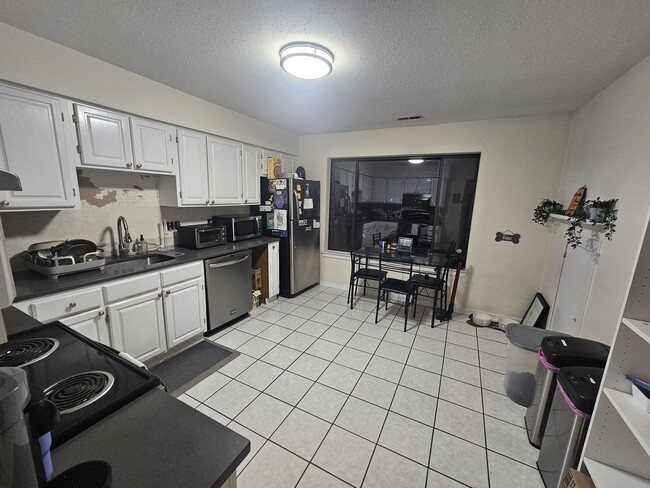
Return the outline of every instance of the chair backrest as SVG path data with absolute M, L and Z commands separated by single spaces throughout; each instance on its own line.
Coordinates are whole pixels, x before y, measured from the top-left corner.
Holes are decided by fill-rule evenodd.
M 413 257 L 406 257 L 402 256 L 397 259 L 392 258 L 388 258 L 380 253 L 379 256 L 379 267 L 380 271 L 400 273 L 408 273 L 408 279 L 410 279 L 412 275 L 413 271 Z
M 376 246 L 377 244 L 381 239 L 381 233 L 374 233 L 376 234 L 372 234 L 372 242 L 373 246 Z
M 442 267 L 440 277 L 444 282 L 447 282 L 448 277 L 450 269 L 455 269 L 458 262 L 458 256 L 455 252 L 455 241 L 454 244 L 454 251 L 450 252 L 446 255 L 445 261 Z

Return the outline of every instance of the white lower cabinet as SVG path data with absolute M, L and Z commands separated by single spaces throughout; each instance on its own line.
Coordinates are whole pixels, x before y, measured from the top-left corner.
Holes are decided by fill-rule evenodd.
M 279 295 L 280 290 L 280 270 L 279 247 L 279 242 L 275 242 L 268 244 L 268 276 L 269 298 Z
M 206 325 L 206 305 L 203 278 L 197 278 L 190 281 L 171 286 L 164 290 L 164 314 L 167 336 L 167 346 L 170 348 L 179 344 L 194 336 L 204 332 Z
M 140 361 L 149 360 L 175 346 L 205 332 L 207 325 L 203 261 L 167 268 L 163 271 L 139 274 L 133 277 L 111 281 L 104 284 L 51 295 L 33 300 L 14 303 L 15 307 L 43 322 L 57 320 L 89 338 L 129 354 Z
M 103 308 L 62 318 L 60 322 L 81 334 L 97 342 L 99 342 L 110 347 L 112 345 L 111 336 Z
M 107 318 L 111 332 L 114 348 L 127 353 L 140 361 L 145 361 L 165 352 L 167 348 L 165 337 L 165 325 L 163 311 L 162 296 L 161 292 L 150 292 L 136 297 L 107 307 Z

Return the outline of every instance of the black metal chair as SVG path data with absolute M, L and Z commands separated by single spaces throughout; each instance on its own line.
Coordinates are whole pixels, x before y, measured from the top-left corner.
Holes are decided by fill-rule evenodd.
M 400 273 L 404 273 L 408 272 L 408 279 L 386 278 L 380 282 L 377 297 L 377 301 L 375 323 L 378 323 L 378 315 L 381 298 L 386 301 L 386 310 L 388 307 L 388 299 L 391 292 L 405 296 L 405 316 L 404 331 L 406 332 L 409 304 L 413 297 L 414 292 L 418 289 L 414 285 L 411 280 L 413 268 L 413 259 L 387 260 L 379 253 L 379 269 L 381 273 L 393 272 Z
M 372 245 L 375 246 L 376 246 L 381 239 L 381 233 L 374 233 L 376 234 L 372 234 Z
M 354 306 L 354 299 L 357 293 L 359 280 L 363 280 L 363 295 L 366 294 L 368 280 L 380 282 L 386 278 L 387 273 L 385 272 L 381 273 L 380 269 L 374 269 L 369 266 L 368 257 L 354 252 L 350 252 L 351 262 L 351 270 L 348 293 L 347 303 L 349 303 L 352 310 Z M 354 296 L 352 296 L 352 291 L 354 288 Z
M 434 327 L 437 309 L 439 302 L 444 311 L 448 307 L 447 299 L 448 301 L 447 289 L 449 272 L 451 268 L 455 268 L 457 263 L 458 258 L 456 253 L 453 252 L 446 255 L 444 263 L 440 266 L 436 267 L 436 276 L 417 274 L 412 276 L 411 281 L 415 289 L 413 311 L 413 317 L 416 314 L 417 304 L 421 289 L 429 290 L 433 290 L 433 310 L 431 327 Z

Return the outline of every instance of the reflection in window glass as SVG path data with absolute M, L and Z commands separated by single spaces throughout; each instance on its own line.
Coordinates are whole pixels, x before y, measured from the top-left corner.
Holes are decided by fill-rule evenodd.
M 407 158 L 344 160 L 331 160 L 329 230 L 328 247 L 332 250 L 347 251 L 363 246 L 371 246 L 378 240 L 385 240 L 396 243 L 399 237 L 412 237 L 415 251 L 425 254 L 430 249 L 447 249 L 453 244 L 466 254 L 478 171 L 479 155 L 425 157 L 421 164 L 410 164 Z

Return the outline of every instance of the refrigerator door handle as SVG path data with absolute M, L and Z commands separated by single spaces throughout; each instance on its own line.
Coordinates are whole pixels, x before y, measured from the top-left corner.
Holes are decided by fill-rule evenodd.
M 295 203 L 296 213 L 296 218 L 298 218 L 299 219 L 301 215 L 301 209 L 299 205 L 298 194 L 299 193 L 295 190 L 293 190 L 293 194 Z

